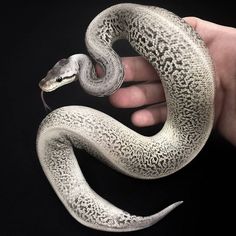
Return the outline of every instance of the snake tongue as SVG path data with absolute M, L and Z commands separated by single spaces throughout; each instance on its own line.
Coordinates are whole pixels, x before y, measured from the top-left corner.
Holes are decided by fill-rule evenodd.
M 41 99 L 43 104 L 46 111 L 51 111 L 52 109 L 50 107 L 50 105 L 49 107 L 44 98 L 44 92 L 42 89 L 41 94 Z

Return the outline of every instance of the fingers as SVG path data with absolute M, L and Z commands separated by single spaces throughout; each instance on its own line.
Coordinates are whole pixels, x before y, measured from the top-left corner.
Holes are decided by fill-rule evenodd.
M 131 108 L 138 107 L 150 104 L 159 103 L 164 101 L 165 100 L 164 91 L 162 86 L 161 83 L 142 83 L 144 84 L 140 84 L 134 85 L 124 88 L 119 89 L 117 92 L 110 96 L 110 100 L 113 105 L 117 107 L 124 108 Z
M 124 81 L 128 82 L 153 81 L 158 81 L 159 79 L 158 75 L 154 68 L 153 69 L 152 65 L 147 62 L 144 58 L 140 56 L 135 56 L 137 57 L 123 57 L 122 59 L 122 63 L 124 67 L 125 76 L 124 77 Z M 95 68 L 96 72 L 98 76 L 99 77 L 100 77 L 104 76 L 104 72 L 100 65 L 96 63 Z
M 158 77 L 158 75 L 154 68 L 153 69 L 152 65 L 147 62 L 143 57 L 138 56 L 136 57 L 126 57 L 122 58 L 122 62 L 124 66 L 125 74 L 125 81 L 155 81 L 159 80 Z
M 148 83 L 142 83 L 119 89 L 117 92 L 110 96 L 110 100 L 113 105 L 117 107 L 124 108 L 129 108 L 140 107 L 146 105 L 163 102 L 165 99 L 164 91 L 161 83 L 158 83 L 159 79 L 158 75 L 154 68 L 142 57 L 126 57 L 121 59 L 124 66 L 125 72 L 125 81 L 128 82 L 132 81 L 133 82 L 150 82 Z M 163 104 L 156 104 L 140 110 L 135 112 L 132 116 L 132 122 L 137 126 L 141 127 L 153 125 L 165 121 L 166 117 L 166 106 Z
M 95 65 L 95 70 L 98 77 L 101 77 L 105 75 L 105 73 L 101 66 L 98 64 Z
M 144 58 L 140 56 L 135 56 L 137 57 L 123 57 L 122 59 L 122 63 L 124 67 L 125 77 L 124 76 L 124 81 L 128 82 L 133 81 L 139 82 L 140 81 L 158 81 L 159 79 L 158 75 L 154 68 L 153 69 L 152 65 L 147 62 Z M 102 77 L 104 75 L 104 71 L 103 70 L 99 64 L 96 64 L 95 69 L 98 76 L 98 77 Z
M 137 111 L 132 115 L 131 119 L 134 125 L 138 126 L 139 127 L 144 127 L 153 125 L 165 122 L 166 121 L 167 113 L 167 109 L 165 104 L 163 103 L 164 104 L 159 104 L 153 105 L 144 109 Z

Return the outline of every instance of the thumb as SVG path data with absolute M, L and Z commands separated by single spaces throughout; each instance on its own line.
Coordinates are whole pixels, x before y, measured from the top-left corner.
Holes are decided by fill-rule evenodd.
M 201 38 L 204 40 L 206 44 L 209 44 L 215 37 L 219 31 L 220 25 L 218 25 L 214 23 L 207 21 L 201 19 L 196 17 L 187 17 L 183 18 L 188 24 L 192 26 L 195 31 L 197 31 Z

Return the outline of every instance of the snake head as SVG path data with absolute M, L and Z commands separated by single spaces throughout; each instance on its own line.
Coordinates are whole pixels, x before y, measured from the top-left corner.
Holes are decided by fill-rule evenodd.
M 55 64 L 52 69 L 48 71 L 47 75 L 39 82 L 39 87 L 45 92 L 50 92 L 55 90 L 60 87 L 72 82 L 76 80 L 78 69 L 78 64 L 73 60 L 69 58 L 70 59 L 62 59 Z

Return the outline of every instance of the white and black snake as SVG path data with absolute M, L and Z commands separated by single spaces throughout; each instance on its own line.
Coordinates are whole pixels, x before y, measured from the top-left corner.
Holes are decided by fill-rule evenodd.
M 39 127 L 37 139 L 37 152 L 43 169 L 48 179 L 58 196 L 72 216 L 82 224 L 95 229 L 107 231 L 130 231 L 145 228 L 157 222 L 182 202 L 177 202 L 158 213 L 151 216 L 144 217 L 132 215 L 116 207 L 99 196 L 91 189 L 84 178 L 73 152 L 73 147 L 84 149 L 118 171 L 130 176 L 143 179 L 152 179 L 162 177 L 174 173 L 192 160 L 201 150 L 208 138 L 213 125 L 214 109 L 214 72 L 212 62 L 204 43 L 193 29 L 181 19 L 169 11 L 156 7 L 128 4 L 118 4 L 107 9 L 100 13 L 89 25 L 86 34 L 86 43 L 88 51 L 94 60 L 101 65 L 106 74 L 101 78 L 97 77 L 92 63 L 89 57 L 83 54 L 73 55 L 67 59 L 60 60 L 40 83 L 42 91 L 49 92 L 68 83 L 78 80 L 83 88 L 90 94 L 97 96 L 104 96 L 112 94 L 120 87 L 123 81 L 124 71 L 120 58 L 112 48 L 113 42 L 119 39 L 127 39 L 133 48 L 141 55 L 149 61 L 159 74 L 164 88 L 168 112 L 167 119 L 161 131 L 152 137 L 143 136 L 128 128 L 106 114 L 87 107 L 77 106 L 68 106 L 57 109 L 47 115 Z

